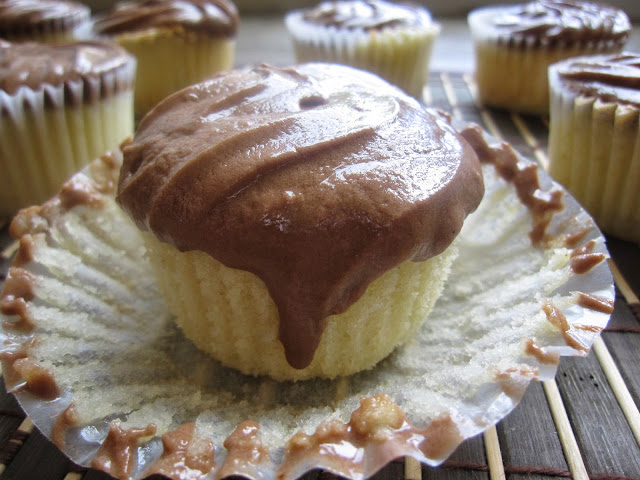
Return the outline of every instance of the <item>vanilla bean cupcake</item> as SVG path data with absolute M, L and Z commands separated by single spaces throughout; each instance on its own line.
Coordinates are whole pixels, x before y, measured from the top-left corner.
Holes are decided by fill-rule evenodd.
M 322 2 L 314 8 L 293 11 L 287 14 L 285 19 L 286 25 L 293 40 L 297 62 L 316 61 L 346 64 L 375 73 L 420 100 L 428 77 L 429 64 L 433 43 L 440 31 L 440 26 L 432 20 L 430 14 L 424 7 L 410 4 L 395 4 L 382 0 L 345 0 Z
M 43 202 L 56 192 L 67 178 L 87 163 L 109 149 L 117 148 L 120 143 L 133 133 L 133 89 L 135 78 L 135 60 L 124 49 L 111 42 L 91 41 L 54 45 L 31 43 L 14 44 L 0 41 L 0 162 L 2 169 L 0 180 L 0 216 L 10 216 L 20 208 Z
M 620 52 L 628 38 L 631 28 L 627 15 L 620 9 L 596 3 L 568 0 L 539 0 L 520 5 L 500 5 L 481 8 L 472 11 L 468 18 L 475 49 L 476 67 L 475 72 L 479 101 L 486 105 L 525 113 L 546 114 L 549 109 L 549 99 L 547 69 L 552 64 L 563 59 L 583 55 Z
M 229 0 L 147 0 L 140 2 L 125 2 L 117 4 L 113 10 L 97 18 L 94 24 L 94 33 L 112 38 L 134 55 L 138 62 L 135 99 L 135 110 L 137 115 L 142 115 L 168 95 L 186 86 L 201 81 L 218 72 L 228 70 L 233 66 L 236 36 L 238 25 L 238 15 L 235 5 Z
M 88 37 L 90 29 L 90 9 L 82 3 L 68 0 L 0 0 L 0 38 L 15 42 L 23 42 L 30 41 L 50 43 L 63 43 Z
M 124 159 L 117 200 L 146 234 L 150 258 L 170 308 L 187 337 L 222 363 L 250 374 L 265 374 L 280 380 L 346 375 L 371 367 L 412 336 L 425 319 L 438 296 L 456 251 L 451 245 L 468 213 L 475 209 L 483 196 L 483 181 L 476 153 L 454 130 L 443 115 L 423 108 L 418 102 L 372 74 L 344 66 L 327 64 L 307 64 L 284 69 L 266 66 L 228 72 L 169 96 L 143 119 L 132 142 L 123 146 Z
M 549 151 L 549 169 L 552 176 L 566 187 L 594 217 L 604 231 L 617 237 L 640 244 L 640 54 L 624 52 L 620 54 L 573 58 L 553 65 L 549 70 L 551 99 Z

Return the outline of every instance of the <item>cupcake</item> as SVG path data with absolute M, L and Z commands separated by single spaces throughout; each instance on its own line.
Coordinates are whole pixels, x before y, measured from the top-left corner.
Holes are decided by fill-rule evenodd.
M 549 85 L 551 96 L 549 153 L 549 169 L 552 176 L 566 187 L 584 206 L 593 216 L 604 231 L 614 236 L 640 244 L 640 55 L 626 52 L 618 54 L 573 58 L 554 64 L 549 70 Z
M 233 68 L 235 41 L 238 23 L 237 9 L 230 0 L 146 0 L 141 2 L 127 2 L 119 4 L 110 12 L 96 19 L 93 31 L 98 35 L 111 37 L 136 57 L 138 64 L 135 97 L 135 110 L 137 115 L 142 115 L 171 93 L 189 85 L 201 81 L 215 73 Z
M 486 7 L 474 10 L 467 16 L 475 48 L 476 66 L 475 72 L 479 101 L 486 105 L 530 114 L 546 114 L 549 110 L 549 100 L 547 72 L 549 65 L 567 58 L 583 55 L 621 52 L 632 28 L 627 15 L 619 9 L 595 3 L 567 0 L 563 1 L 540 0 L 521 5 Z
M 84 38 L 88 35 L 90 28 L 90 8 L 81 3 L 67 0 L 0 0 L 0 38 L 15 42 L 33 41 L 51 43 L 63 43 Z
M 375 73 L 416 98 L 421 99 L 428 75 L 428 68 L 433 43 L 440 30 L 439 24 L 435 23 L 426 9 L 417 5 L 395 4 L 380 0 L 366 1 L 357 0 L 323 2 L 314 8 L 292 11 L 286 15 L 285 22 L 293 41 L 297 62 L 310 62 L 319 61 L 345 64 Z
M 414 334 L 436 301 L 456 251 L 452 244 L 466 217 L 482 199 L 483 183 L 476 152 L 461 138 L 442 115 L 423 108 L 418 102 L 374 75 L 345 66 L 326 64 L 306 64 L 284 69 L 263 65 L 252 69 L 231 71 L 171 95 L 143 119 L 132 142 L 123 145 L 124 160 L 116 199 L 146 234 L 149 256 L 171 311 L 188 338 L 223 364 L 253 375 L 265 374 L 279 380 L 342 376 L 371 367 Z
M 70 175 L 106 150 L 115 148 L 133 132 L 133 88 L 135 76 L 135 60 L 123 49 L 116 44 L 100 41 L 91 41 L 54 45 L 30 43 L 14 44 L 0 41 L 0 160 L 3 170 L 0 180 L 0 216 L 10 216 L 20 208 L 42 202 L 50 197 Z

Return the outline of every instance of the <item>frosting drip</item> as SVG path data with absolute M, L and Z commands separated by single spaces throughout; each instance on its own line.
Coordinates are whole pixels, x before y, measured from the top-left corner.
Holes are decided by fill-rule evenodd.
M 211 35 L 228 36 L 235 36 L 238 26 L 238 13 L 234 4 L 228 0 L 147 0 L 142 2 L 126 2 L 120 3 L 110 12 L 98 18 L 95 23 L 94 29 L 98 34 L 111 35 L 162 27 L 167 28 L 174 28 L 179 27 L 189 30 L 200 31 Z
M 90 8 L 82 4 L 70 1 L 54 0 L 0 0 L 0 34 L 5 33 L 18 34 L 39 25 L 43 28 L 48 25 L 55 25 L 59 27 L 70 28 L 88 19 L 90 14 Z
M 229 267 L 251 271 L 264 281 L 279 311 L 280 337 L 289 363 L 298 369 L 309 365 L 321 337 L 326 317 L 344 311 L 361 296 L 374 279 L 405 260 L 424 260 L 442 252 L 456 237 L 467 214 L 476 208 L 483 194 L 483 182 L 476 153 L 454 130 L 442 114 L 434 113 L 375 76 L 348 67 L 323 64 L 309 64 L 284 69 L 266 66 L 229 72 L 170 96 L 143 119 L 132 143 L 123 146 L 124 161 L 119 184 L 118 200 L 140 227 L 181 250 L 203 250 Z
M 95 82 L 104 75 L 131 69 L 134 61 L 132 56 L 115 43 L 104 41 L 85 41 L 65 44 L 49 45 L 34 43 L 16 43 L 0 42 L 0 89 L 10 95 L 16 94 L 21 86 L 36 90 L 48 85 L 57 86 L 70 82 L 81 82 L 94 87 L 84 90 L 85 99 L 65 98 L 69 103 L 90 102 L 95 97 L 106 96 L 107 90 L 101 91 L 100 84 Z M 116 91 L 132 87 L 133 78 L 129 78 L 121 85 L 117 84 L 121 80 L 118 76 L 114 87 Z M 70 89 L 65 89 L 65 97 L 75 97 Z
M 556 40 L 573 41 L 596 40 L 616 40 L 622 42 L 626 40 L 632 27 L 627 16 L 622 10 L 597 3 L 566 0 L 562 1 L 546 0 L 539 0 L 525 4 L 509 7 L 502 7 L 497 15 L 491 15 L 490 21 L 496 30 L 506 33 L 532 37 L 543 37 Z
M 632 105 L 640 106 L 640 56 L 633 53 L 624 52 L 620 54 L 579 57 L 561 62 L 552 67 L 551 74 L 552 78 L 556 76 L 565 88 L 579 95 L 599 98 L 604 101 L 613 101 Z
M 353 1 L 345 1 L 323 2 L 313 9 L 305 10 L 303 14 L 303 19 L 311 23 L 326 26 L 331 26 L 346 29 L 379 30 L 402 26 L 408 27 L 429 25 L 431 21 L 430 15 L 426 9 L 411 5 L 398 5 L 382 1 L 366 1 L 357 0 Z

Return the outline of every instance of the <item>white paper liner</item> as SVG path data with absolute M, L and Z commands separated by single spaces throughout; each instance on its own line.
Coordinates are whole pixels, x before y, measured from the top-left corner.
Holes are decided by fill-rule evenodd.
M 267 379 L 250 378 L 223 367 L 196 350 L 177 330 L 163 304 L 146 260 L 139 232 L 107 194 L 101 207 L 79 206 L 54 219 L 44 233 L 33 234 L 34 260 L 23 267 L 35 276 L 36 298 L 29 302 L 38 341 L 32 352 L 37 362 L 51 370 L 64 390 L 58 399 L 46 402 L 19 388 L 15 395 L 39 429 L 50 437 L 56 417 L 73 401 L 80 415 L 80 426 L 68 429 L 64 452 L 79 464 L 90 465 L 114 418 L 119 418 L 125 428 L 156 423 L 158 436 L 186 422 L 195 422 L 200 435 L 215 443 L 215 469 L 203 478 L 235 473 L 255 478 L 295 478 L 311 468 L 322 467 L 351 478 L 366 478 L 392 460 L 406 454 L 430 465 L 438 465 L 465 439 L 480 433 L 507 415 L 519 401 L 531 379 L 553 379 L 558 364 L 525 353 L 527 341 L 533 341 L 550 355 L 584 355 L 610 316 L 578 305 L 578 291 L 613 302 L 615 289 L 606 261 L 578 276 L 570 267 L 571 250 L 563 242 L 535 248 L 531 243 L 532 214 L 518 199 L 514 187 L 497 176 L 493 165 L 483 165 L 487 192 L 477 212 L 469 217 L 457 241 L 460 252 L 443 295 L 415 340 L 394 353 L 372 370 L 335 381 L 277 383 Z M 389 394 L 405 413 L 410 423 L 425 433 L 399 442 L 390 434 L 359 444 L 328 445 L 321 455 L 306 454 L 283 465 L 286 443 L 299 429 L 311 435 L 322 421 L 332 418 L 346 423 L 362 397 L 371 397 L 382 392 Z M 269 459 L 255 464 L 225 462 L 227 452 L 222 444 L 239 423 L 248 419 L 260 423 L 260 438 L 269 451 Z M 548 231 L 555 236 L 575 235 L 595 245 L 595 251 L 608 256 L 602 236 L 589 216 L 566 194 L 564 209 L 555 215 Z M 141 478 L 163 451 L 161 440 L 156 436 L 138 447 L 132 478 Z M 585 348 L 569 348 L 561 331 L 549 322 L 541 307 L 551 301 L 565 316 L 573 334 Z M 0 337 L 5 346 L 28 339 L 14 329 L 4 328 Z M 543 191 L 559 188 L 538 168 Z M 448 420 L 459 436 L 437 429 Z M 419 448 L 435 438 L 441 443 L 430 449 Z M 428 436 L 431 427 L 443 435 Z

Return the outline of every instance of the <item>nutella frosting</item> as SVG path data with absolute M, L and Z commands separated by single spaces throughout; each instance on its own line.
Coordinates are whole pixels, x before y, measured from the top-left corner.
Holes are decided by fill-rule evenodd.
M 476 208 L 483 195 L 483 182 L 477 155 L 440 114 L 433 113 L 376 76 L 347 67 L 323 64 L 309 64 L 283 69 L 265 66 L 223 74 L 170 96 L 143 119 L 132 143 L 123 147 L 124 160 L 117 199 L 140 227 L 182 251 L 203 250 L 227 266 L 252 272 L 264 281 L 279 311 L 281 338 L 289 364 L 300 369 L 309 364 L 321 337 L 326 317 L 344 311 L 362 295 L 371 281 L 405 260 L 423 261 L 442 252 L 459 232 L 465 217 Z
M 90 8 L 78 2 L 57 0 L 0 0 L 0 35 L 20 36 L 35 29 L 44 32 L 69 30 L 90 18 Z
M 420 27 L 431 24 L 431 16 L 427 10 L 416 5 L 406 4 L 399 5 L 379 0 L 366 1 L 360 0 L 353 1 L 338 1 L 324 2 L 312 9 L 304 10 L 301 15 L 305 21 L 322 26 L 353 30 L 381 30 L 386 28 L 405 27 Z
M 640 55 L 628 52 L 618 54 L 577 57 L 560 62 L 552 66 L 550 70 L 550 82 L 558 82 L 563 89 L 570 91 L 579 96 L 594 97 L 606 102 L 617 102 L 640 107 Z
M 102 41 L 85 41 L 65 44 L 49 45 L 34 43 L 16 43 L 0 42 L 0 91 L 9 95 L 17 94 L 21 87 L 25 87 L 35 91 L 42 89 L 46 91 L 48 86 L 60 86 L 64 84 L 82 82 L 86 86 L 82 94 L 85 98 L 78 98 L 73 89 L 64 89 L 65 102 L 73 104 L 84 102 L 88 103 L 113 93 L 110 89 L 116 91 L 131 88 L 134 80 L 133 75 L 117 75 L 117 73 L 131 70 L 135 60 L 123 48 L 112 42 Z M 102 76 L 115 72 L 113 84 L 108 87 L 101 84 Z
M 543 39 L 554 42 L 612 41 L 621 44 L 625 42 L 631 30 L 631 25 L 628 17 L 623 11 L 617 8 L 596 3 L 567 0 L 562 1 L 546 0 L 539 0 L 525 4 L 512 6 L 489 7 L 477 10 L 478 14 L 483 16 L 483 23 L 495 33 L 499 35 Z
M 94 29 L 98 34 L 109 35 L 114 35 L 157 28 L 182 28 L 187 30 L 203 32 L 212 35 L 232 37 L 236 34 L 238 26 L 238 13 L 234 4 L 228 0 L 147 0 L 142 2 L 126 2 L 120 3 L 110 12 L 96 19 Z

